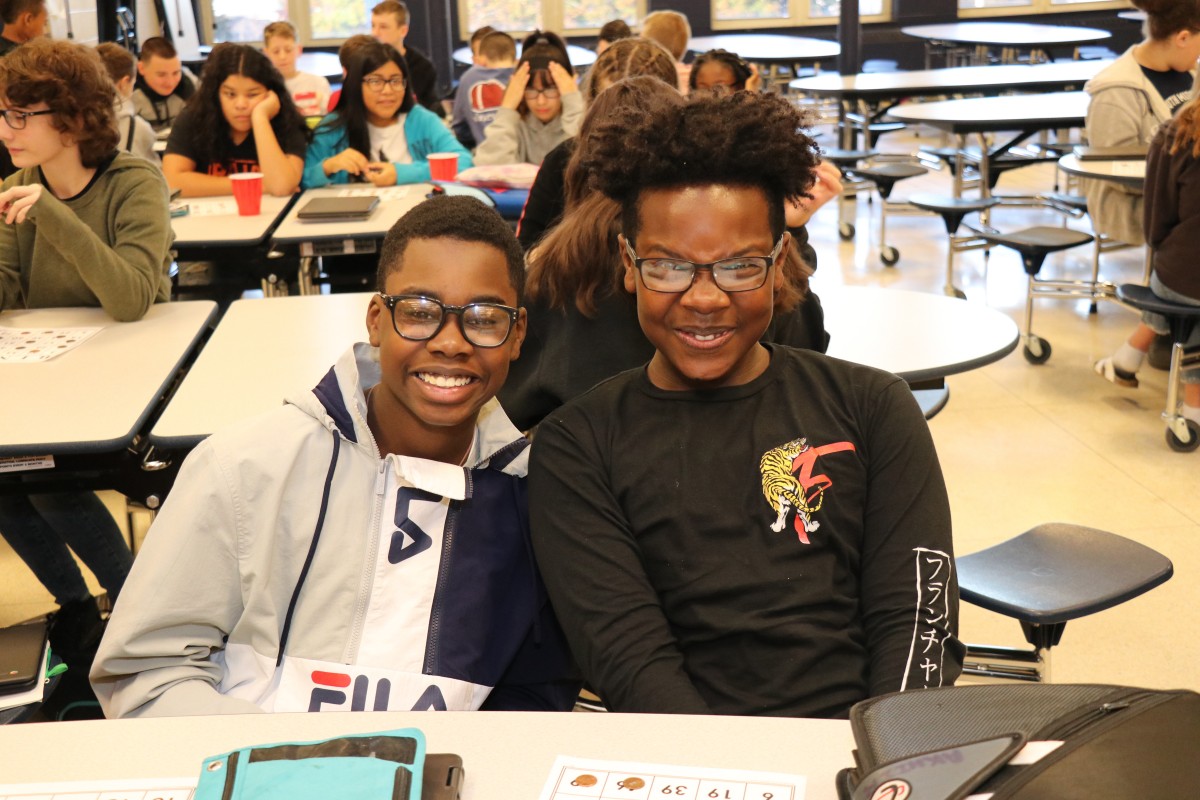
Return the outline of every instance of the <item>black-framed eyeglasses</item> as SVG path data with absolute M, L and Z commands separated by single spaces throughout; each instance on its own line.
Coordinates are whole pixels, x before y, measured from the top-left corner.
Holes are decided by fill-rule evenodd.
M 557 87 L 547 87 L 542 89 L 528 88 L 524 89 L 524 96 L 527 101 L 535 101 L 540 94 L 549 100 L 559 99 L 561 93 Z
M 21 130 L 25 128 L 27 123 L 27 118 L 38 116 L 47 115 L 55 112 L 51 109 L 36 111 L 23 111 L 12 109 L 0 109 L 0 115 L 8 126 L 13 130 Z
M 394 331 L 403 338 L 415 341 L 424 341 L 433 338 L 442 328 L 449 315 L 456 314 L 460 317 L 460 327 L 464 337 L 470 344 L 483 348 L 499 347 L 506 342 L 518 317 L 519 309 L 495 303 L 479 302 L 459 306 L 447 305 L 434 298 L 417 295 L 389 295 L 379 294 L 391 313 Z
M 363 84 L 375 92 L 379 92 L 386 86 L 394 91 L 398 93 L 403 92 L 406 86 L 406 82 L 402 76 L 394 76 L 388 79 L 372 76 L 363 79 Z
M 768 256 L 741 256 L 705 263 L 696 263 L 682 259 L 665 257 L 639 258 L 628 240 L 624 240 L 626 251 L 639 272 L 644 286 L 651 291 L 666 293 L 684 293 L 693 285 L 697 270 L 706 269 L 710 271 L 718 288 L 726 292 L 752 291 L 764 285 L 771 267 L 776 262 L 783 245 L 782 235 Z

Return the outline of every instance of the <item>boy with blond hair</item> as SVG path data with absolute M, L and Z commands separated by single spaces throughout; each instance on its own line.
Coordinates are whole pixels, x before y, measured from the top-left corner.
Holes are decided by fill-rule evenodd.
M 263 33 L 264 52 L 283 77 L 288 91 L 301 115 L 307 117 L 321 117 L 328 111 L 331 89 L 328 80 L 321 76 L 300 71 L 297 67 L 297 60 L 302 51 L 294 26 L 286 21 L 277 21 L 266 26 Z

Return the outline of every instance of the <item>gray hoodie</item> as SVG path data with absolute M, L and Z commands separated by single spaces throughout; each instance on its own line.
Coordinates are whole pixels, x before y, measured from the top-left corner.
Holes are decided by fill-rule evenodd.
M 475 165 L 492 165 L 522 163 L 540 164 L 547 153 L 564 140 L 578 136 L 584 111 L 582 93 L 577 91 L 562 95 L 562 112 L 548 123 L 542 123 L 531 113 L 523 117 L 515 110 L 504 108 L 498 109 L 495 119 L 488 125 L 484 139 L 475 152 L 474 161 Z

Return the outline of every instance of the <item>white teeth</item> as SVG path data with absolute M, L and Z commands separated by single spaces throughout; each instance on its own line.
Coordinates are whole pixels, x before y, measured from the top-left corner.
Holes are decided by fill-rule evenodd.
M 455 388 L 464 386 L 471 382 L 471 378 L 467 376 L 451 376 L 429 373 L 417 373 L 417 377 L 422 381 L 441 388 Z
M 714 340 L 717 338 L 717 334 L 693 334 L 694 338 L 699 341 L 703 341 L 705 342 Z

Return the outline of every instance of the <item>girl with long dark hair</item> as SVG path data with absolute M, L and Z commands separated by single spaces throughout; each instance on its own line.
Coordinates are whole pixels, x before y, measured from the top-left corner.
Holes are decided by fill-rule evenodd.
M 184 197 L 232 194 L 231 173 L 262 172 L 264 192 L 281 197 L 293 193 L 299 188 L 308 140 L 308 128 L 292 101 L 282 77 L 264 54 L 246 45 L 223 43 L 214 47 L 203 69 L 200 87 L 174 124 L 163 159 L 163 172 L 172 189 L 181 189 Z
M 376 43 L 367 45 L 353 54 L 336 108 L 318 125 L 305 162 L 303 184 L 307 188 L 359 180 L 382 186 L 427 182 L 431 179 L 427 156 L 433 153 L 452 152 L 458 155 L 459 170 L 472 166 L 471 156 L 435 114 L 416 103 L 411 87 L 410 70 L 404 57 L 390 45 Z

